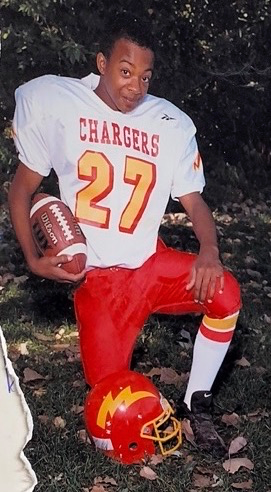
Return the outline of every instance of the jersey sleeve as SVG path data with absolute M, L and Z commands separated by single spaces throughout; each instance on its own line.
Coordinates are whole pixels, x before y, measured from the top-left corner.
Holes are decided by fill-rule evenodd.
M 16 106 L 13 121 L 13 132 L 15 145 L 18 153 L 19 160 L 29 168 L 43 176 L 48 176 L 52 167 L 50 161 L 49 153 L 46 144 L 46 134 L 45 117 L 37 94 L 24 94 L 24 86 L 20 86 L 15 92 Z
M 183 152 L 175 167 L 171 192 L 171 196 L 173 200 L 178 200 L 180 197 L 193 192 L 202 192 L 205 184 L 205 181 L 201 157 L 199 153 L 196 139 L 194 134 L 195 129 L 192 136 L 188 139 L 188 143 L 185 147 Z

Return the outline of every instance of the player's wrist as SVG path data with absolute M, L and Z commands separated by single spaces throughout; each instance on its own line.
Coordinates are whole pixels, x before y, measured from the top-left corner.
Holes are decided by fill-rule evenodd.
M 40 257 L 37 253 L 34 253 L 30 256 L 26 257 L 26 259 L 28 266 L 32 273 L 36 273 L 38 272 L 38 268 Z
M 219 249 L 217 244 L 215 243 L 211 243 L 207 242 L 205 243 L 201 243 L 200 246 L 200 251 L 201 253 L 204 252 L 212 253 L 213 255 L 217 255 L 218 258 L 219 256 Z

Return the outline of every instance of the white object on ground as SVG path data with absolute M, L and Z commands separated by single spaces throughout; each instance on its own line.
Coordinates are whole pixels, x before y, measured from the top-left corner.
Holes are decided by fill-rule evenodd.
M 0 492 L 32 492 L 37 483 L 37 479 L 29 461 L 24 454 L 23 450 L 31 438 L 33 429 L 33 422 L 31 414 L 23 393 L 20 387 L 18 378 L 8 357 L 6 343 L 1 327 L 0 328 Z

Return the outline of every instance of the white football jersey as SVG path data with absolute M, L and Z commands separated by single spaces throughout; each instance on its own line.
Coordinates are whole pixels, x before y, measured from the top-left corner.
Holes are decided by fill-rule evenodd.
M 192 192 L 202 192 L 205 182 L 195 136 L 195 127 L 188 116 L 167 100 L 147 95 L 136 109 L 126 114 L 114 110 L 107 106 L 94 92 L 99 80 L 97 75 L 92 74 L 81 80 L 51 75 L 43 76 L 28 82 L 16 90 L 16 108 L 13 122 L 15 139 L 20 161 L 42 176 L 47 176 L 53 168 L 58 176 L 61 198 L 71 209 L 87 238 L 88 254 L 88 268 L 117 266 L 129 268 L 138 268 L 155 252 L 159 226 L 170 195 L 175 199 Z

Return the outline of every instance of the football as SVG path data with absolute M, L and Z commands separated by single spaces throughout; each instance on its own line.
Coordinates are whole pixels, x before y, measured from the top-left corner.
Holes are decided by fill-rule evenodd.
M 61 200 L 53 196 L 43 193 L 37 193 L 33 199 L 30 214 L 30 222 L 33 236 L 38 252 L 44 256 L 58 256 L 64 254 L 73 256 L 73 260 L 60 266 L 69 273 L 78 274 L 85 268 L 87 255 L 86 239 L 81 229 L 71 211 Z

